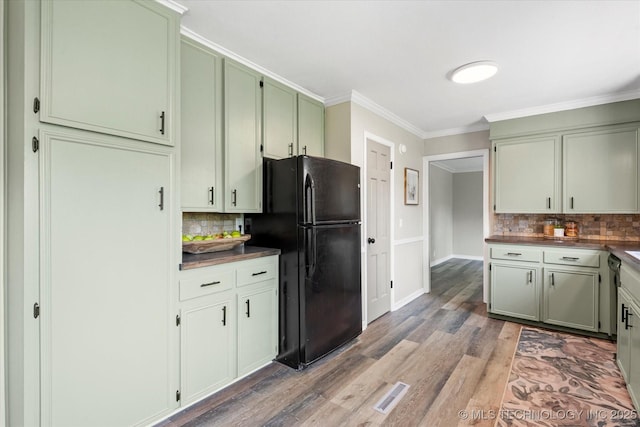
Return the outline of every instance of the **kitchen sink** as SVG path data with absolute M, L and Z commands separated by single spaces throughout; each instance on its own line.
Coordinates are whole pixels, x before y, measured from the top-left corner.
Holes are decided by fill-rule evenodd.
M 632 256 L 638 260 L 640 261 L 640 251 L 624 251 L 628 254 Z

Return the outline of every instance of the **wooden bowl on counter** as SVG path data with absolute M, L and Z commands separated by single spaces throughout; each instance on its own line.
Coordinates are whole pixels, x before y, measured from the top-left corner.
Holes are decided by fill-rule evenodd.
M 196 254 L 215 252 L 230 250 L 249 240 L 252 236 L 248 234 L 239 237 L 229 238 L 221 238 L 210 240 L 186 241 L 182 241 L 182 251 L 187 253 Z

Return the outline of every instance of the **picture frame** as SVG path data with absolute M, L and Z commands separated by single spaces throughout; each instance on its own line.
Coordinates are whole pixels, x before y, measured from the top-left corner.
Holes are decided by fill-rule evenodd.
M 404 205 L 419 205 L 419 171 L 409 168 L 404 168 Z

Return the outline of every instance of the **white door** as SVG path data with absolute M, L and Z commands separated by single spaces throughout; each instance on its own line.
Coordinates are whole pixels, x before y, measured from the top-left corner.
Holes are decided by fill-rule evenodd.
M 367 221 L 366 228 L 367 254 L 367 323 L 371 322 L 390 310 L 390 223 L 389 219 L 390 211 L 390 148 L 375 142 L 367 140 Z

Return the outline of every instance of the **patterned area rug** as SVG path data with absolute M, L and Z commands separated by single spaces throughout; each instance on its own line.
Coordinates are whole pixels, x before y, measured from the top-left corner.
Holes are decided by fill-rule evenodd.
M 617 426 L 640 426 L 639 414 L 635 410 L 615 360 L 616 345 L 610 341 L 527 327 L 523 327 L 512 364 L 509 380 L 506 387 L 496 426 L 585 426 L 594 427 Z

